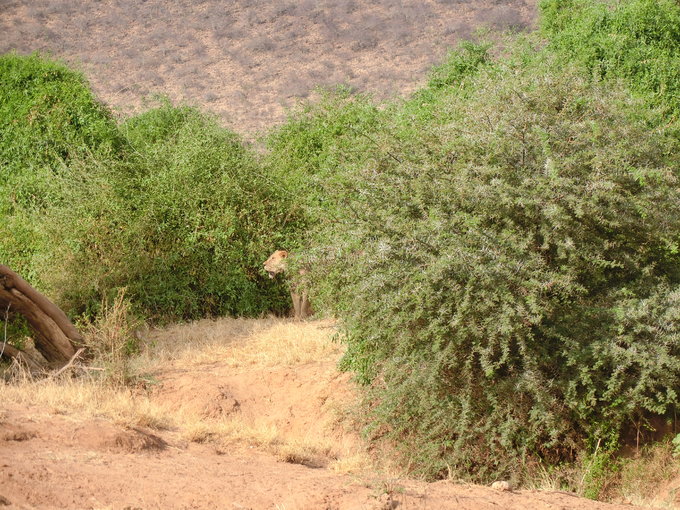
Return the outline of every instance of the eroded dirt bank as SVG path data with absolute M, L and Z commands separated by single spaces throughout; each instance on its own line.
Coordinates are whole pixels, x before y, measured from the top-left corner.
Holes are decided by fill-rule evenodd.
M 239 446 L 228 449 L 185 441 L 170 432 L 160 433 L 146 429 L 125 429 L 104 420 L 81 421 L 71 416 L 51 415 L 32 407 L 21 409 L 13 406 L 5 410 L 0 432 L 0 493 L 10 504 L 8 508 L 60 508 L 167 509 L 171 508 L 298 509 L 376 509 L 399 508 L 494 510 L 500 509 L 611 509 L 632 507 L 608 505 L 581 499 L 566 493 L 526 491 L 499 492 L 487 487 L 457 485 L 447 482 L 429 484 L 411 481 L 341 475 L 324 468 L 314 468 L 278 460 L 275 456 Z
M 0 504 L 10 508 L 125 509 L 388 509 L 392 508 L 481 510 L 492 509 L 600 509 L 633 508 L 593 502 L 560 492 L 527 491 L 501 492 L 487 487 L 440 482 L 430 484 L 398 477 L 372 469 L 361 442 L 343 418 L 343 410 L 353 401 L 353 389 L 347 374 L 338 373 L 335 366 L 342 347 L 331 340 L 333 330 L 331 322 L 296 323 L 274 319 L 253 320 L 204 321 L 149 334 L 149 349 L 138 358 L 136 370 L 145 387 L 117 391 L 96 387 L 97 381 L 64 380 L 1 386 L 4 403 L 0 412 Z

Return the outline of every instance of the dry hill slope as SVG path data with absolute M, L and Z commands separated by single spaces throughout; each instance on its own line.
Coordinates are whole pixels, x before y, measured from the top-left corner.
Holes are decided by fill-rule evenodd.
M 66 0 L 4 0 L 0 5 L 0 52 L 15 50 L 21 53 L 45 51 L 82 66 L 102 100 L 124 111 L 141 106 L 143 98 L 154 93 L 165 93 L 174 100 L 188 101 L 216 113 L 239 132 L 251 132 L 283 119 L 285 107 L 308 95 L 314 86 L 344 84 L 382 96 L 409 92 L 421 83 L 431 65 L 441 59 L 448 48 L 470 35 L 479 26 L 520 29 L 531 25 L 535 16 L 535 0 L 324 0 L 279 1 L 263 0 L 238 0 L 230 1 L 106 0 L 95 2 L 73 2 Z

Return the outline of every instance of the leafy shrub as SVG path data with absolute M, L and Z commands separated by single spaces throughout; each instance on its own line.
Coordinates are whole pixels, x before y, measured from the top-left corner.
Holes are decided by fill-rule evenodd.
M 222 314 L 255 315 L 269 310 L 282 311 L 288 306 L 283 285 L 267 280 L 260 265 L 274 247 L 289 244 L 301 215 L 289 207 L 290 200 L 277 176 L 262 171 L 253 154 L 235 134 L 219 127 L 214 119 L 188 107 L 174 107 L 166 103 L 117 126 L 107 109 L 96 101 L 82 76 L 59 63 L 35 55 L 28 57 L 9 55 L 0 58 L 0 129 L 0 260 L 16 269 L 73 314 L 96 314 L 104 298 L 114 298 L 118 288 L 125 287 L 137 310 L 154 319 L 191 318 Z
M 304 244 L 305 232 L 320 223 L 342 221 L 348 214 L 344 204 L 336 200 L 334 190 L 329 194 L 331 185 L 340 187 L 351 186 L 355 177 L 351 170 L 362 166 L 372 157 L 376 144 L 374 137 L 377 133 L 388 134 L 402 144 L 401 149 L 419 142 L 417 135 L 421 128 L 438 121 L 437 98 L 450 93 L 452 89 L 467 90 L 466 80 L 486 66 L 492 65 L 488 51 L 491 45 L 464 42 L 456 51 L 452 51 L 444 62 L 431 71 L 428 85 L 408 100 L 379 105 L 368 95 L 360 94 L 352 95 L 347 88 L 321 89 L 321 100 L 302 103 L 289 116 L 286 123 L 270 132 L 264 140 L 268 150 L 264 160 L 269 172 L 278 176 L 287 193 L 305 219 L 305 226 L 300 226 L 293 249 Z M 400 122 L 388 124 L 386 119 L 399 117 Z
M 194 318 L 226 314 L 255 315 L 270 309 L 285 309 L 283 291 L 269 282 L 260 265 L 274 246 L 282 244 L 297 223 L 295 213 L 288 214 L 287 202 L 275 177 L 262 172 L 251 154 L 235 134 L 218 126 L 215 120 L 189 107 L 174 107 L 166 103 L 121 124 L 121 130 L 131 148 L 129 158 L 111 165 L 98 165 L 96 160 L 74 168 L 62 185 L 75 200 L 53 209 L 46 225 L 52 239 L 63 241 L 55 248 L 51 265 L 62 269 L 45 276 L 63 303 L 81 311 L 89 305 L 98 303 L 103 292 L 125 286 L 130 299 L 151 318 Z
M 368 96 L 360 95 L 351 95 L 347 89 L 341 87 L 334 90 L 321 90 L 322 98 L 318 103 L 302 103 L 290 116 L 287 122 L 270 133 L 265 140 L 268 150 L 263 161 L 270 174 L 277 177 L 293 204 L 293 208 L 304 218 L 304 223 L 298 226 L 296 238 L 288 240 L 294 245 L 285 247 L 294 250 L 303 244 L 305 232 L 310 226 L 332 217 L 343 216 L 343 212 L 337 210 L 335 202 L 326 193 L 326 187 L 330 181 L 341 183 L 344 178 L 343 169 L 357 161 L 362 161 L 372 141 L 364 134 L 376 131 L 380 123 L 381 113 Z
M 31 258 L 38 256 L 44 241 L 39 231 L 40 215 L 47 205 L 65 199 L 54 185 L 53 176 L 67 172 L 70 161 L 92 154 L 104 159 L 121 148 L 122 140 L 108 110 L 96 100 L 82 75 L 69 69 L 61 63 L 35 55 L 25 57 L 14 54 L 0 56 L 0 259 L 35 284 L 37 276 Z
M 10 174 L 29 172 L 36 168 L 46 166 L 57 172 L 73 158 L 89 153 L 103 154 L 114 152 L 120 147 L 122 140 L 108 109 L 96 100 L 82 74 L 67 68 L 64 64 L 35 55 L 25 57 L 14 54 L 0 56 L 0 129 L 0 160 L 3 164 L 3 172 Z
M 559 62 L 539 58 L 482 69 L 469 78 L 473 82 L 464 94 L 440 95 L 430 111 L 437 110 L 437 123 L 420 123 L 418 137 L 406 146 L 389 135 L 402 129 L 385 118 L 362 162 L 342 169 L 347 175 L 342 186 L 331 183 L 326 194 L 344 206 L 344 219 L 319 223 L 316 248 L 308 251 L 317 301 L 339 314 L 350 344 L 342 366 L 355 371 L 367 387 L 368 433 L 395 445 L 418 471 L 430 477 L 448 475 L 483 480 L 509 474 L 525 457 L 534 456 L 550 462 L 568 459 L 597 442 L 610 451 L 628 420 L 649 413 L 663 414 L 677 406 L 680 378 L 680 265 L 676 233 L 680 230 L 680 205 L 678 201 L 678 141 L 663 130 L 649 130 L 648 125 L 660 125 L 658 113 L 645 110 L 621 88 L 586 80 Z M 349 134 L 335 146 L 352 147 Z M 403 123 L 405 117 L 394 114 L 392 122 Z
M 540 3 L 542 32 L 550 39 L 551 50 L 562 54 L 566 62 L 583 64 L 593 75 L 625 79 L 633 90 L 647 98 L 651 104 L 667 108 L 667 114 L 676 118 L 680 109 L 680 4 L 672 0 L 634 0 L 622 2 L 579 0 L 544 0 Z
M 483 65 L 491 63 L 489 52 L 490 44 L 477 44 L 469 41 L 465 41 L 455 50 L 450 52 L 448 56 L 444 60 L 442 64 L 434 67 L 430 73 L 428 84 L 428 88 L 436 90 L 457 85 L 464 79 L 475 74 L 478 69 Z

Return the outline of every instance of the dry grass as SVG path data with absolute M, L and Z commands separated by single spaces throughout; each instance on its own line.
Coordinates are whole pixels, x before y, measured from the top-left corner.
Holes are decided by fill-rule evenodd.
M 612 495 L 616 499 L 621 499 L 629 502 L 634 505 L 645 506 L 656 508 L 678 508 L 680 492 L 680 463 L 673 453 L 673 445 L 669 442 L 662 442 L 645 449 L 635 458 L 625 460 L 618 476 L 618 482 Z
M 340 444 L 331 437 L 292 437 L 282 434 L 274 424 L 258 421 L 250 422 L 239 415 L 216 421 L 205 420 L 195 416 L 184 415 L 181 419 L 183 427 L 181 431 L 182 439 L 193 442 L 214 444 L 220 449 L 229 449 L 236 445 L 256 448 L 271 454 L 284 462 L 306 465 L 312 467 L 326 467 L 338 473 L 356 473 L 365 472 L 375 467 L 368 454 L 360 448 Z
M 342 442 L 329 435 L 298 436 L 281 432 L 276 425 L 265 420 L 249 419 L 239 415 L 216 421 L 185 417 L 182 430 L 182 439 L 199 443 L 211 443 L 226 450 L 235 446 L 253 447 L 277 457 L 280 461 L 314 467 L 325 467 L 337 473 L 347 474 L 348 473 L 359 474 L 383 468 L 368 452 L 362 445 L 355 442 Z
M 171 414 L 165 408 L 154 403 L 146 396 L 137 394 L 131 390 L 112 385 L 103 379 L 81 378 L 77 379 L 67 378 L 33 380 L 27 377 L 22 380 L 15 380 L 9 383 L 0 381 L 0 391 L 4 402 L 39 408 L 50 414 L 66 414 L 81 418 L 107 418 L 123 426 L 144 426 L 157 429 L 168 429 L 176 425 Z
M 135 373 L 154 373 L 172 366 L 184 369 L 208 367 L 218 363 L 220 367 L 241 368 L 253 370 L 302 366 L 311 363 L 335 363 L 342 353 L 343 345 L 334 339 L 335 333 L 334 321 L 330 320 L 304 322 L 271 317 L 264 319 L 235 319 L 203 320 L 188 324 L 177 325 L 149 332 L 147 347 L 132 361 Z M 224 447 L 237 443 L 252 446 L 272 454 L 283 461 L 313 466 L 327 466 L 338 472 L 364 471 L 371 463 L 368 456 L 355 441 L 341 441 L 331 435 L 296 434 L 290 431 L 283 433 L 269 417 L 239 412 L 209 420 L 202 414 L 182 409 L 174 414 L 173 419 L 183 439 L 199 443 L 208 442 Z M 340 427 L 342 409 L 328 409 L 329 414 L 336 416 L 335 423 L 329 423 L 329 427 Z
M 599 499 L 607 502 L 629 504 L 646 508 L 675 509 L 680 501 L 680 464 L 673 454 L 673 445 L 667 441 L 646 447 L 632 457 L 610 459 L 608 469 L 599 473 L 601 486 Z M 528 466 L 521 487 L 529 490 L 552 491 L 570 491 L 583 497 L 586 488 L 584 482 L 588 477 L 593 466 L 591 460 L 584 459 L 573 464 L 547 467 L 539 465 Z
M 217 359 L 233 367 L 246 366 L 289 366 L 338 358 L 343 350 L 343 345 L 333 339 L 335 332 L 333 321 L 299 322 L 271 317 L 266 319 L 236 319 L 202 320 L 150 332 L 147 346 L 139 357 L 132 361 L 138 373 L 151 372 L 169 363 L 180 363 L 185 366 L 212 362 Z
M 11 383 L 0 382 L 0 392 L 4 403 L 29 407 L 39 413 L 67 415 L 76 421 L 91 418 L 104 418 L 126 427 L 143 426 L 163 431 L 173 431 L 177 440 L 212 444 L 217 451 L 238 448 L 253 448 L 273 455 L 282 461 L 317 467 L 323 466 L 335 472 L 364 476 L 377 471 L 382 476 L 401 476 L 405 471 L 389 462 L 389 452 L 373 452 L 373 458 L 356 438 L 344 440 L 342 434 L 308 434 L 281 430 L 277 422 L 269 417 L 240 412 L 212 417 L 195 410 L 180 409 L 156 398 L 154 393 L 121 385 L 95 372 L 91 376 L 71 377 L 69 373 L 55 379 L 35 380 L 20 372 Z M 205 371 L 217 364 L 247 371 L 286 367 L 293 370 L 311 363 L 332 362 L 341 355 L 342 345 L 333 340 L 335 329 L 332 321 L 299 322 L 274 318 L 261 319 L 224 319 L 179 325 L 148 332 L 146 348 L 131 360 L 127 369 L 132 376 L 163 371 L 173 367 L 180 367 L 188 373 Z M 620 468 L 608 475 L 606 499 L 616 502 L 625 502 L 655 508 L 673 508 L 680 477 L 680 467 L 669 443 L 662 443 L 641 453 L 638 457 L 620 461 Z M 535 465 L 524 478 L 522 488 L 558 491 L 576 487 L 590 465 L 586 462 L 581 468 L 577 465 L 547 469 Z M 109 326 L 101 322 L 95 331 L 112 341 L 103 352 L 116 352 L 117 342 Z M 122 304 L 118 302 L 105 316 L 113 323 L 120 321 Z M 338 408 L 329 425 L 336 432 L 340 431 L 344 409 Z
M 120 378 L 109 375 L 102 377 L 102 371 L 85 369 L 81 365 L 78 378 L 72 372 L 53 379 L 34 380 L 27 374 L 17 373 L 10 383 L 0 381 L 0 391 L 4 402 L 28 406 L 48 414 L 70 415 L 73 419 L 106 418 L 122 426 L 144 426 L 159 430 L 174 430 L 179 440 L 214 444 L 217 448 L 250 447 L 273 454 L 282 461 L 313 466 L 325 466 L 342 473 L 364 471 L 373 466 L 369 457 L 357 440 L 339 440 L 337 435 L 283 432 L 270 417 L 238 412 L 212 417 L 195 410 L 179 408 L 171 402 L 161 399 L 152 391 L 123 385 Z M 95 357 L 95 365 L 111 360 L 112 366 L 121 366 L 126 381 L 153 383 L 154 375 L 177 366 L 189 374 L 193 369 L 200 376 L 206 367 L 215 366 L 253 370 L 272 368 L 292 368 L 312 363 L 335 363 L 342 351 L 342 345 L 333 339 L 335 332 L 333 320 L 300 322 L 275 318 L 205 320 L 147 332 L 141 352 L 122 362 L 122 347 L 132 334 L 123 296 L 105 307 L 99 319 L 87 327 L 89 343 L 99 342 Z M 339 431 L 342 410 L 328 407 L 324 420 Z
M 125 297 L 125 288 L 119 290 L 112 302 L 105 298 L 102 303 L 100 310 L 94 320 L 84 322 L 80 326 L 84 336 L 87 350 L 92 360 L 92 364 L 102 369 L 102 375 L 106 376 L 112 384 L 123 385 L 127 383 L 130 376 L 128 369 L 129 354 L 135 349 L 134 331 L 139 327 L 140 323 L 131 313 L 131 304 Z
M 171 421 L 162 407 L 152 403 L 146 395 L 136 393 L 126 385 L 130 378 L 128 366 L 129 353 L 133 340 L 133 331 L 137 325 L 130 311 L 130 304 L 125 298 L 125 291 L 123 288 L 112 302 L 104 301 L 99 312 L 94 320 L 79 324 L 90 360 L 89 366 L 77 363 L 66 372 L 57 377 L 51 376 L 41 379 L 35 379 L 18 364 L 12 365 L 6 375 L 9 382 L 2 383 L 2 394 L 5 401 L 26 405 L 33 405 L 56 414 L 74 414 L 84 417 L 104 417 L 126 426 L 147 426 L 160 429 L 171 427 Z M 80 377 L 74 377 L 77 371 Z
M 313 466 L 325 466 L 338 473 L 362 472 L 374 467 L 368 455 L 360 448 L 340 444 L 332 437 L 292 437 L 282 434 L 274 424 L 261 420 L 254 420 L 238 415 L 218 420 L 211 420 L 197 414 L 178 412 L 154 401 L 147 396 L 128 390 L 108 385 L 99 380 L 75 380 L 71 379 L 34 381 L 27 379 L 22 382 L 0 383 L 0 392 L 5 402 L 44 410 L 45 414 L 69 415 L 75 419 L 106 418 L 123 427 L 143 426 L 158 430 L 176 430 L 180 439 L 198 443 L 210 443 L 222 448 L 238 446 L 250 446 L 274 455 L 282 461 Z

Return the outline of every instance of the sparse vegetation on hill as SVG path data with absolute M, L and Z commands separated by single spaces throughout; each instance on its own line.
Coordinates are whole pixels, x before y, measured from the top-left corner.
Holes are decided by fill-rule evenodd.
M 314 87 L 344 84 L 362 92 L 373 92 L 383 99 L 415 89 L 428 68 L 442 59 L 449 47 L 471 37 L 477 27 L 521 30 L 533 25 L 536 0 L 498 0 L 405 2 L 401 0 L 338 0 L 312 1 L 232 0 L 226 4 L 217 0 L 147 0 L 143 2 L 116 0 L 70 4 L 61 0 L 15 0 L 2 3 L 0 54 L 14 49 L 22 54 L 45 50 L 87 71 L 97 95 L 113 107 L 128 112 L 145 110 L 145 97 L 161 92 L 177 102 L 205 105 L 227 125 L 243 134 L 265 131 L 286 119 L 286 111 L 300 99 L 314 97 Z
M 200 110 L 165 103 L 118 123 L 92 97 L 80 76 L 49 60 L 11 55 L 0 60 L 16 76 L 34 76 L 10 81 L 0 109 L 3 126 L 22 125 L 26 136 L 0 138 L 0 164 L 10 183 L 0 197 L 0 255 L 52 293 L 71 313 L 92 316 L 103 299 L 124 287 L 136 310 L 155 320 L 286 311 L 285 291 L 265 277 L 260 264 L 273 248 L 289 248 L 306 267 L 315 308 L 338 317 L 348 348 L 340 366 L 355 373 L 365 388 L 363 418 L 369 440 L 397 451 L 412 471 L 428 478 L 450 477 L 486 481 L 500 477 L 520 478 L 536 467 L 578 461 L 589 467 L 572 488 L 592 497 L 600 496 L 611 455 L 625 443 L 633 426 L 643 440 L 650 421 L 672 420 L 680 402 L 680 140 L 677 129 L 680 7 L 674 2 L 545 0 L 541 33 L 505 39 L 500 50 L 487 43 L 464 43 L 433 71 L 427 84 L 409 97 L 380 104 L 371 97 L 339 87 L 292 111 L 286 123 L 269 131 L 260 154 Z M 56 100 L 36 102 L 45 77 L 53 77 Z M 270 52 L 272 41 L 264 38 L 248 42 L 253 51 Z M 356 40 L 358 51 L 377 43 L 367 35 Z M 65 125 L 64 136 L 48 136 Z

